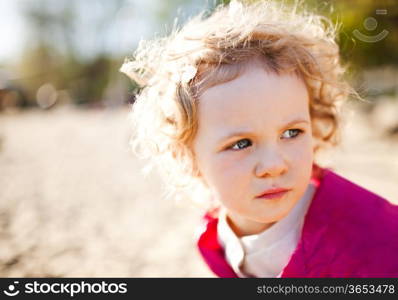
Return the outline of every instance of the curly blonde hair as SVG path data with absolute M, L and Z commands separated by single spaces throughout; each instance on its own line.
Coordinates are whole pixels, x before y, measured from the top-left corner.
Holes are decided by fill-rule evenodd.
M 197 107 L 199 97 L 207 88 L 233 79 L 240 75 L 244 67 L 254 59 L 266 69 L 277 74 L 293 72 L 303 80 L 307 87 L 310 98 L 309 106 L 316 148 L 315 152 L 326 146 L 335 146 L 339 141 L 338 128 L 339 123 L 338 112 L 341 103 L 350 95 L 359 96 L 343 77 L 346 69 L 340 62 L 339 48 L 335 40 L 337 28 L 329 19 L 303 9 L 301 1 L 297 1 L 291 6 L 279 1 L 260 1 L 254 2 L 234 1 L 227 5 L 220 5 L 209 15 L 205 12 L 193 18 L 181 28 L 174 28 L 169 36 L 148 41 L 141 41 L 133 57 L 125 60 L 121 70 L 143 87 L 132 107 L 131 118 L 133 129 L 131 144 L 136 155 L 148 159 L 148 166 L 157 166 L 165 178 L 167 196 L 178 196 L 184 190 L 189 191 L 193 199 L 197 200 L 206 198 L 202 183 L 199 177 L 192 148 L 192 144 L 198 127 Z

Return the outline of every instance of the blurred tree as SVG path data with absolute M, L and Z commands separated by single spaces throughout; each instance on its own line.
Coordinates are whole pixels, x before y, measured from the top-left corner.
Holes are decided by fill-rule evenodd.
M 341 50 L 343 58 L 363 68 L 369 68 L 384 65 L 398 65 L 398 4 L 396 0 L 327 0 L 320 1 L 316 0 L 306 0 L 302 1 L 306 6 L 320 14 L 330 17 L 336 23 L 340 24 L 339 37 Z M 369 42 L 358 39 L 354 33 L 355 29 L 359 31 L 363 34 L 369 37 L 375 36 L 384 30 L 388 30 L 388 35 L 384 38 L 376 42 Z M 228 4 L 231 0 L 217 0 L 215 4 Z M 374 26 L 369 26 L 366 21 L 370 23 L 375 21 Z M 296 2 L 296 0 L 284 0 L 290 3 Z M 258 0 L 251 0 L 252 3 Z
M 30 33 L 29 47 L 25 48 L 19 65 L 23 83 L 28 91 L 31 101 L 34 102 L 35 94 L 42 84 L 49 83 L 55 86 L 57 90 L 67 90 L 76 104 L 100 102 L 102 95 L 110 81 L 117 73 L 121 61 L 114 61 L 110 55 L 105 32 L 114 20 L 115 15 L 127 0 L 82 2 L 77 0 L 61 1 L 37 0 L 25 3 L 23 10 L 28 24 Z
M 34 103 L 37 90 L 44 84 L 49 83 L 59 90 L 66 90 L 75 103 L 94 103 L 102 100 L 105 91 L 121 77 L 118 71 L 123 58 L 112 56 L 111 49 L 114 43 L 111 36 L 116 34 L 110 30 L 116 19 L 120 17 L 118 13 L 127 3 L 132 4 L 127 0 L 118 0 L 114 1 L 98 0 L 87 1 L 69 0 L 56 1 L 48 0 L 37 0 L 35 1 L 24 1 L 23 11 L 30 31 L 30 39 L 24 50 L 19 66 L 23 78 L 22 82 L 26 87 L 31 102 Z M 395 0 L 376 1 L 372 0 L 302 0 L 305 4 L 319 13 L 331 17 L 334 22 L 341 24 L 339 28 L 339 42 L 343 59 L 358 69 L 372 68 L 387 65 L 398 65 L 398 7 Z M 212 9 L 218 4 L 228 4 L 230 0 L 211 0 L 200 2 L 192 0 L 174 0 L 166 1 L 156 0 L 147 6 L 153 19 L 145 21 L 148 27 L 151 22 L 157 24 L 157 28 L 163 30 L 166 23 L 166 31 L 169 32 L 176 16 L 179 20 L 179 24 L 183 23 L 191 16 L 204 9 Z M 384 30 L 388 30 L 388 36 L 375 43 L 361 41 L 352 33 L 356 30 L 371 37 Z M 376 20 L 375 28 L 367 26 L 370 17 Z M 124 28 L 134 36 L 136 27 Z M 129 82 L 128 88 L 133 91 L 136 87 Z M 384 9 L 386 14 L 378 14 L 377 12 Z M 291 2 L 296 0 L 285 0 Z
M 301 0 L 304 6 L 317 13 L 331 18 L 334 23 L 338 25 L 338 34 L 337 38 L 339 43 L 342 60 L 349 65 L 348 76 L 362 91 L 363 79 L 362 73 L 366 70 L 370 70 L 382 67 L 392 66 L 397 68 L 398 64 L 398 6 L 396 0 L 325 0 L 321 1 L 315 0 Z M 398 93 L 397 84 L 397 80 L 394 76 L 384 75 L 383 81 L 389 81 L 382 89 L 373 79 L 365 83 L 365 96 L 373 98 L 383 94 L 394 96 Z M 231 0 L 217 0 L 215 4 L 228 4 Z M 286 2 L 293 3 L 298 0 L 284 0 Z M 253 2 L 259 0 L 247 0 Z M 366 38 L 361 38 L 361 35 Z

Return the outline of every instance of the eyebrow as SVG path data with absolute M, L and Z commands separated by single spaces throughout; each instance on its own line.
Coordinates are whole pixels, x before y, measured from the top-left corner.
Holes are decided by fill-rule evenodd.
M 240 130 L 240 131 L 233 132 L 221 137 L 219 140 L 219 141 L 223 141 L 231 138 L 235 136 L 239 136 L 248 135 L 252 133 L 249 131 Z M 301 123 L 305 123 L 309 124 L 309 122 L 307 120 L 303 119 L 296 119 L 294 120 L 293 120 L 284 125 L 284 129 L 285 128 L 289 127 L 295 124 Z

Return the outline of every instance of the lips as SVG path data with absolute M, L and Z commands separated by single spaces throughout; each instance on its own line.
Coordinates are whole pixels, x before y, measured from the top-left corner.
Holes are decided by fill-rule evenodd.
M 265 198 L 270 199 L 279 198 L 286 194 L 290 189 L 284 188 L 273 188 L 263 192 L 255 198 Z

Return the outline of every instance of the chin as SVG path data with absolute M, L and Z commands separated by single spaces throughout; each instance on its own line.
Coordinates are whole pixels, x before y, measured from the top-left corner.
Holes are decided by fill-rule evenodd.
M 253 217 L 253 221 L 260 223 L 266 224 L 271 223 L 277 222 L 283 218 L 284 216 L 288 214 L 288 212 L 286 212 L 286 214 L 281 213 L 277 214 L 278 213 L 273 214 L 269 214 L 266 216 L 258 216 L 254 218 Z

